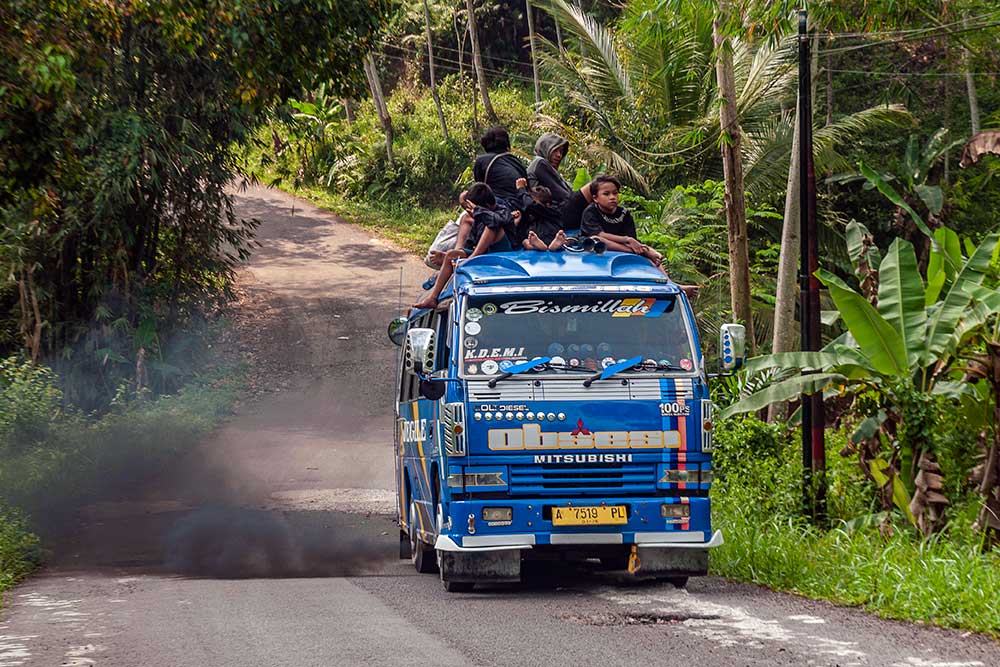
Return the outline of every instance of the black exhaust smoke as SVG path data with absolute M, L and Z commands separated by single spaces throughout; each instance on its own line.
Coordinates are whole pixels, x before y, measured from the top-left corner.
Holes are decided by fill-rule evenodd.
M 394 555 L 391 541 L 344 535 L 346 527 L 296 526 L 281 512 L 252 510 L 232 507 L 213 507 L 195 511 L 180 519 L 167 534 L 164 547 L 164 564 L 169 571 L 189 576 L 226 579 L 341 576 L 373 573 Z

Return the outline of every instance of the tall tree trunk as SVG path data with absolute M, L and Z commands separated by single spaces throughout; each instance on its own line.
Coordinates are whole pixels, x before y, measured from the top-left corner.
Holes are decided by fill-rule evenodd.
M 798 339 L 795 315 L 798 288 L 797 271 L 800 252 L 800 212 L 799 157 L 800 145 L 799 116 L 800 110 L 798 104 L 796 108 L 788 175 L 777 279 L 776 300 L 772 344 L 773 353 L 794 351 L 797 347 Z
M 528 27 L 531 58 L 532 64 L 535 104 L 539 105 L 541 101 L 540 86 L 537 58 L 536 54 L 535 33 L 531 0 L 525 0 L 526 12 L 526 16 Z
M 346 120 L 348 126 L 353 125 L 355 119 L 354 114 L 353 107 L 351 99 L 347 98 L 342 98 L 341 102 L 345 112 Z
M 728 38 L 722 33 L 722 21 L 729 16 L 729 0 L 720 0 L 719 12 L 713 23 L 713 33 L 717 57 L 716 70 L 719 92 L 722 102 L 720 109 L 720 122 L 724 178 L 730 266 L 731 304 L 733 316 L 745 324 L 752 354 L 757 354 L 752 316 L 749 271 L 748 238 L 741 145 L 741 128 L 739 123 L 734 70 L 731 47 Z
M 445 118 L 436 86 L 435 66 L 432 39 L 431 26 L 431 18 L 429 6 L 427 0 L 423 0 L 423 4 L 428 55 L 429 78 L 432 97 L 436 106 L 437 114 L 442 128 L 442 132 L 445 140 L 449 141 L 449 135 Z
M 469 30 L 459 30 L 458 19 L 459 11 L 456 9 L 453 19 L 453 23 L 456 39 L 456 44 L 458 47 L 458 57 L 459 77 L 460 85 L 462 85 L 464 91 L 464 58 L 465 40 Z
M 579 40 L 580 46 L 580 54 L 582 59 L 586 59 L 587 55 L 587 50 L 585 41 L 582 39 Z M 584 13 L 582 6 L 581 0 L 574 0 L 573 4 L 576 9 L 582 14 Z
M 826 108 L 826 126 L 832 125 L 833 119 L 833 102 L 834 98 L 832 64 L 832 56 L 828 54 L 826 62 L 827 75 Z M 817 51 L 818 58 L 818 49 L 814 49 Z
M 467 9 L 469 16 L 469 28 L 473 60 L 484 109 L 485 113 L 491 122 L 498 122 L 498 118 L 495 112 L 490 99 L 489 90 L 482 62 L 481 50 L 480 49 L 475 15 L 474 0 L 466 0 Z
M 390 167 L 394 166 L 393 144 L 394 134 L 392 123 L 385 101 L 377 69 L 372 54 L 368 54 L 364 61 L 364 68 L 374 102 L 385 136 L 388 163 Z
M 1000 543 L 1000 343 L 990 341 L 987 345 L 987 360 L 986 369 L 993 396 L 993 443 L 988 447 L 979 491 L 982 496 L 983 503 L 973 528 L 983 533 L 985 538 L 984 548 L 988 549 Z
M 967 48 L 963 48 L 963 62 L 969 107 L 971 132 L 970 136 L 974 136 L 980 132 L 980 114 L 977 93 L 974 78 L 971 72 L 970 59 L 970 53 Z M 964 20 L 964 27 L 968 26 L 967 16 Z

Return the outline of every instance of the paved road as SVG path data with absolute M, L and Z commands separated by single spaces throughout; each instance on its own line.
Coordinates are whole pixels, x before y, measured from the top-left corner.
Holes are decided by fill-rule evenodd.
M 262 219 L 261 248 L 244 277 L 258 321 L 250 339 L 273 372 L 273 392 L 251 404 L 193 452 L 131 496 L 80 509 L 78 530 L 59 549 L 50 568 L 11 592 L 0 622 L 0 666 L 154 666 L 505 665 L 898 665 L 906 667 L 1000 666 L 1000 644 L 977 636 L 881 620 L 864 613 L 710 578 L 693 581 L 685 592 L 665 584 L 627 585 L 601 573 L 552 569 L 532 571 L 526 583 L 457 595 L 446 594 L 436 580 L 395 559 L 396 527 L 387 516 L 392 478 L 390 399 L 393 350 L 384 340 L 384 328 L 398 306 L 400 271 L 407 286 L 417 284 L 425 272 L 418 262 L 342 221 L 277 192 L 254 189 L 239 197 L 240 213 Z

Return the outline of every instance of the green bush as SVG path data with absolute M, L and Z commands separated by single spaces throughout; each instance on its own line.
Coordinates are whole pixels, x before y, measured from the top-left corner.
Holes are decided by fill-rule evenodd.
M 2 592 L 16 583 L 41 562 L 41 550 L 38 538 L 28 530 L 27 522 L 21 513 L 0 505 L 0 608 L 2 608 Z
M 316 96 L 309 119 L 300 114 L 281 114 L 270 129 L 275 134 L 260 143 L 266 147 L 262 153 L 251 157 L 250 166 L 278 175 L 286 186 L 319 185 L 337 194 L 368 201 L 417 203 L 426 206 L 451 205 L 463 185 L 470 180 L 472 159 L 482 151 L 477 138 L 488 124 L 480 109 L 477 123 L 473 116 L 468 78 L 464 84 L 454 75 L 443 78 L 439 86 L 439 92 L 449 131 L 449 141 L 444 139 L 433 100 L 428 90 L 422 86 L 398 85 L 387 100 L 395 137 L 393 144 L 394 166 L 388 164 L 383 132 L 372 103 L 367 101 L 357 106 L 354 123 L 349 126 L 343 118 L 339 100 Z M 537 126 L 529 92 L 517 86 L 500 85 L 491 91 L 492 100 L 501 122 L 511 133 L 514 152 L 527 161 L 531 159 L 535 139 L 542 129 Z M 565 173 L 572 173 L 576 159 L 572 151 L 565 165 Z
M 62 394 L 50 369 L 16 357 L 0 360 L 0 458 L 14 455 L 44 441 L 48 436 L 52 424 L 59 420 L 62 410 Z

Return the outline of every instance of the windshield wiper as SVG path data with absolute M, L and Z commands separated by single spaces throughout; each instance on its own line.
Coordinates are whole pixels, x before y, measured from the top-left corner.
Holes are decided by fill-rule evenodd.
M 509 378 L 513 376 L 533 369 L 550 361 L 550 357 L 541 357 L 510 366 L 507 370 L 498 376 L 492 379 L 487 383 L 490 388 L 494 388 L 499 381 Z
M 638 356 L 627 360 L 611 365 L 599 372 L 589 377 L 583 382 L 583 386 L 589 388 L 594 381 L 600 379 L 607 379 L 619 373 L 629 369 L 643 362 L 643 356 Z

